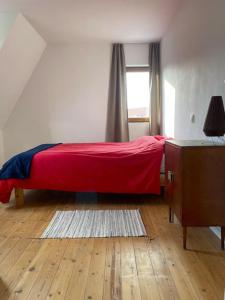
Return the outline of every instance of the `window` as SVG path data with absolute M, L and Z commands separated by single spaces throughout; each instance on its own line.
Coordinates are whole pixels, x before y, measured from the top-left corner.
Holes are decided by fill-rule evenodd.
M 149 86 L 149 67 L 126 67 L 127 86 L 127 90 L 128 112 L 128 122 L 149 122 L 149 103 L 150 99 Z

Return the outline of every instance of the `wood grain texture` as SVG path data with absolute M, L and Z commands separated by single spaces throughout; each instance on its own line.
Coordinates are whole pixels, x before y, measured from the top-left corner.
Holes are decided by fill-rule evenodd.
M 19 188 L 15 188 L 15 198 L 16 206 L 17 208 L 21 208 L 23 206 L 24 202 L 24 194 L 23 189 Z
M 18 210 L 13 207 L 0 205 L 0 299 L 49 299 L 85 299 L 124 300 L 137 299 L 148 300 L 173 299 L 188 300 L 193 299 L 200 300 L 223 299 L 225 279 L 225 253 L 220 250 L 220 242 L 208 228 L 188 228 L 188 250 L 184 251 L 181 246 L 182 238 L 182 229 L 178 223 L 168 223 L 168 207 L 163 198 L 155 197 L 116 195 L 104 195 L 96 197 L 87 194 L 81 195 L 76 199 L 74 193 L 42 192 L 32 192 L 26 199 L 26 204 L 23 209 Z M 91 209 L 125 209 L 140 209 L 148 236 L 143 238 L 116 238 L 48 240 L 35 239 L 42 233 L 56 210 Z
M 170 208 L 170 221 L 174 212 L 183 227 L 183 246 L 185 250 L 186 248 L 187 226 L 218 226 L 222 228 L 221 233 L 221 249 L 224 249 L 224 232 L 223 227 L 225 227 L 225 190 L 224 186 L 225 178 L 225 145 L 206 144 L 200 141 L 166 141 L 165 152 L 166 161 L 165 166 L 167 176 L 167 198 Z M 170 178 L 168 178 L 170 174 L 174 175 Z

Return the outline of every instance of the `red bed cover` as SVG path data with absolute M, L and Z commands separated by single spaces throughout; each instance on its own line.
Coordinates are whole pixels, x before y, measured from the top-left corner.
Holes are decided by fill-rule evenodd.
M 91 143 L 69 144 L 61 144 L 38 153 L 33 157 L 30 178 L 28 179 L 18 179 L 0 180 L 0 201 L 4 203 L 8 203 L 13 188 L 58 190 L 79 192 L 84 191 L 92 191 L 106 193 L 136 193 L 141 194 L 147 193 L 160 194 L 160 168 L 163 152 L 165 138 L 160 136 L 145 136 L 130 142 L 124 143 Z

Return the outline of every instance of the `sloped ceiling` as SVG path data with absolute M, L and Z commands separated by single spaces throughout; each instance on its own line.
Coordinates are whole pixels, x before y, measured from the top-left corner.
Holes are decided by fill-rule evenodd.
M 0 83 L 1 81 L 0 90 L 0 128 L 1 130 L 4 126 L 21 94 L 29 80 L 31 75 L 35 68 L 46 46 L 46 42 L 43 39 L 32 27 L 22 15 L 18 15 L 15 20 L 0 51 Z
M 96 39 L 109 41 L 130 42 L 144 42 L 152 40 L 158 40 L 163 36 L 182 2 L 186 0 L 0 0 L 0 11 L 21 11 L 25 16 L 38 31 L 48 42 L 57 43 L 72 43 L 79 39 Z

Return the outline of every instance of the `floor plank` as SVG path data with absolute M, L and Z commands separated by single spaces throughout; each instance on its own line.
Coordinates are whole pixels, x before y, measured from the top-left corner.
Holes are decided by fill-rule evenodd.
M 86 290 L 86 286 L 88 287 L 89 282 L 88 284 L 87 280 L 89 273 L 90 264 L 93 253 L 94 245 L 94 239 L 89 239 L 89 241 L 82 239 L 83 240 L 79 241 L 80 245 L 78 252 L 76 256 L 76 262 L 74 265 L 71 278 L 68 284 L 67 293 L 66 291 L 65 299 L 69 300 L 72 299 L 84 299 L 85 292 Z
M 222 300 L 224 296 L 225 276 L 225 252 L 221 252 L 219 241 L 208 228 L 188 228 L 188 251 L 183 251 L 182 246 L 182 231 L 180 225 L 176 223 L 172 224 L 168 223 L 168 208 L 163 199 L 159 197 L 142 196 L 81 194 L 52 192 L 38 192 L 27 193 L 25 206 L 21 209 L 16 209 L 11 205 L 0 205 L 0 300 L 15 299 L 64 299 L 69 300 L 73 299 L 134 300 L 154 300 L 173 299 L 188 300 L 194 299 L 211 300 L 215 299 Z M 49 223 L 56 210 L 91 209 L 125 209 L 140 209 L 148 236 L 137 238 L 83 239 L 43 240 L 37 239 Z
M 91 261 L 89 266 L 89 270 L 88 274 L 86 287 L 85 290 L 84 299 L 102 299 L 103 295 L 104 275 L 105 266 L 106 252 L 106 239 L 104 239 L 98 238 L 100 239 L 95 239 L 94 243 L 94 247 L 92 253 Z
M 126 238 L 128 239 L 120 238 L 121 250 L 121 281 L 122 299 L 128 299 L 137 300 L 141 299 L 141 294 L 140 289 L 137 272 L 137 268 L 135 256 L 132 242 L 132 238 Z
M 8 299 L 8 295 L 13 293 L 15 287 L 21 278 L 24 274 L 26 269 L 29 269 L 32 262 L 34 258 L 37 254 L 38 253 L 40 248 L 41 248 L 42 242 L 41 240 L 32 240 L 31 244 L 26 248 L 21 256 L 7 274 L 3 276 L 2 274 L 5 273 L 5 269 L 1 267 L 1 270 L 0 277 L 4 279 L 5 287 L 4 289 L 0 289 L 0 299 L 3 300 Z
M 136 262 L 137 268 L 137 273 L 138 277 L 142 300 L 148 300 L 161 299 L 160 295 L 159 286 L 157 282 L 156 274 L 151 261 L 148 250 L 148 245 L 149 239 L 147 238 L 143 238 L 138 240 L 137 239 L 133 239 L 133 244 Z
M 121 295 L 121 254 L 120 243 L 119 238 L 114 238 L 112 239 L 107 239 L 106 244 L 106 255 L 105 268 L 104 279 L 105 277 L 103 296 L 103 300 L 111 299 L 116 300 L 120 300 L 122 296 Z

